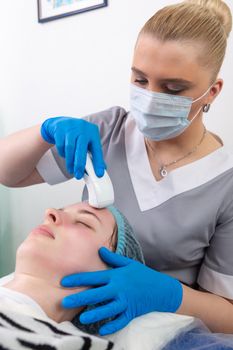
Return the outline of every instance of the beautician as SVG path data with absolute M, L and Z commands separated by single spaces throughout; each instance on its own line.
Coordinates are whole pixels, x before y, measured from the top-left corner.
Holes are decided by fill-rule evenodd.
M 99 331 L 101 335 L 112 333 L 124 327 L 135 317 L 154 311 L 169 312 L 199 317 L 214 332 L 233 333 L 233 157 L 224 146 L 220 138 L 206 129 L 203 120 L 222 88 L 224 82 L 218 76 L 225 54 L 227 39 L 232 27 L 231 12 L 224 2 L 219 0 L 193 0 L 166 7 L 157 12 L 144 26 L 138 36 L 133 57 L 130 99 L 131 107 L 129 112 L 118 106 L 82 119 L 63 117 L 46 119 L 43 124 L 11 135 L 0 141 L 0 182 L 7 186 L 25 186 L 45 182 L 55 184 L 66 180 L 74 176 L 78 179 L 83 178 L 87 149 L 92 153 L 96 174 L 101 177 L 105 170 L 105 159 L 115 192 L 115 204 L 128 218 L 142 246 L 147 265 L 116 255 L 101 247 L 99 256 L 113 268 L 106 271 L 85 273 L 64 277 L 62 285 L 68 287 L 89 285 L 97 287 L 63 299 L 62 305 L 67 308 L 72 308 L 104 302 L 105 304 L 93 310 L 82 313 L 80 320 L 83 324 L 91 323 L 111 317 L 116 318 L 102 326 Z

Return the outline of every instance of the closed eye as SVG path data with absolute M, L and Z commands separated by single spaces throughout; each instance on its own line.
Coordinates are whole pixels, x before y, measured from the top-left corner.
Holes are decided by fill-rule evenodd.
M 174 89 L 164 88 L 164 92 L 171 94 L 178 94 L 183 92 L 185 90 L 183 89 L 178 90 Z
M 74 224 L 81 224 L 87 227 L 88 227 L 88 228 L 93 230 L 93 227 L 92 227 L 86 223 L 81 221 L 75 220 Z
M 149 82 L 145 79 L 135 79 L 135 82 L 141 85 L 145 85 Z
M 181 86 L 173 84 L 165 84 L 160 87 L 166 92 L 169 93 L 177 94 L 183 92 L 186 88 L 183 86 Z
M 182 93 L 185 89 L 184 87 L 171 85 L 172 84 L 164 85 L 164 83 L 161 87 L 162 92 L 172 94 L 177 94 Z M 144 86 L 148 84 L 148 80 L 146 79 L 140 79 L 138 78 L 133 81 L 139 85 Z

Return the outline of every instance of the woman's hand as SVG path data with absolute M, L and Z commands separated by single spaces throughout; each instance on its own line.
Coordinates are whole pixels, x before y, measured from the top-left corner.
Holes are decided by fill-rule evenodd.
M 66 162 L 66 167 L 69 173 L 74 175 L 77 179 L 81 179 L 83 177 L 85 168 L 87 151 L 91 151 L 93 164 L 96 175 L 100 177 L 103 176 L 106 166 L 104 162 L 98 126 L 82 119 L 67 117 L 57 117 L 45 120 L 41 127 L 41 136 L 47 143 L 55 144 L 60 156 L 65 158 Z
M 180 282 L 173 278 L 149 268 L 141 263 L 112 252 L 102 246 L 99 251 L 102 260 L 114 268 L 109 270 L 76 274 L 64 277 L 61 282 L 63 287 L 91 286 L 100 287 L 87 290 L 64 298 L 62 302 L 63 307 L 68 308 L 74 308 L 108 301 L 108 303 L 93 310 L 81 314 L 80 319 L 81 323 L 86 324 L 93 323 L 111 317 L 115 317 L 115 319 L 101 327 L 99 331 L 100 335 L 104 335 L 113 333 L 125 327 L 133 318 L 153 311 L 174 312 L 178 309 L 182 301 L 182 286 Z

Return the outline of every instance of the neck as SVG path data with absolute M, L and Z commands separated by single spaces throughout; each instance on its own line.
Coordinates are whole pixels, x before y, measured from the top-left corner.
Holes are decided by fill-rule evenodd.
M 146 138 L 146 143 L 150 144 L 151 148 L 162 156 L 164 155 L 166 160 L 170 161 L 191 150 L 200 142 L 202 136 L 205 129 L 203 123 L 197 120 L 196 120 L 180 135 L 174 138 L 168 140 L 158 141 L 153 141 Z
M 5 285 L 3 287 L 19 292 L 28 296 L 32 298 L 36 302 L 37 302 L 47 315 L 50 318 L 59 323 L 65 321 L 71 321 L 77 313 L 78 314 L 83 308 L 69 309 L 64 309 L 61 304 L 62 299 L 66 296 L 72 294 L 77 293 L 83 290 L 84 288 L 67 289 L 57 284 L 51 279 L 51 282 L 44 279 L 30 275 L 18 273 L 19 274 L 15 273 L 14 279 Z

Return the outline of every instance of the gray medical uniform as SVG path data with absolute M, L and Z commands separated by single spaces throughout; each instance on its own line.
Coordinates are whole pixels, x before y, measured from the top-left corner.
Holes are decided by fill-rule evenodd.
M 115 205 L 123 212 L 130 222 L 141 245 L 146 259 L 146 264 L 152 268 L 170 275 L 190 286 L 200 285 L 204 289 L 224 297 L 233 299 L 233 156 L 224 146 L 201 159 L 176 169 L 168 173 L 167 177 L 159 181 L 154 178 L 147 155 L 143 136 L 137 128 L 133 117 L 121 107 L 115 107 L 84 118 L 99 126 L 107 169 L 113 183 L 115 195 Z M 37 169 L 47 183 L 54 184 L 67 180 L 71 176 L 66 172 L 64 159 L 59 157 L 54 147 L 46 153 L 38 163 Z

